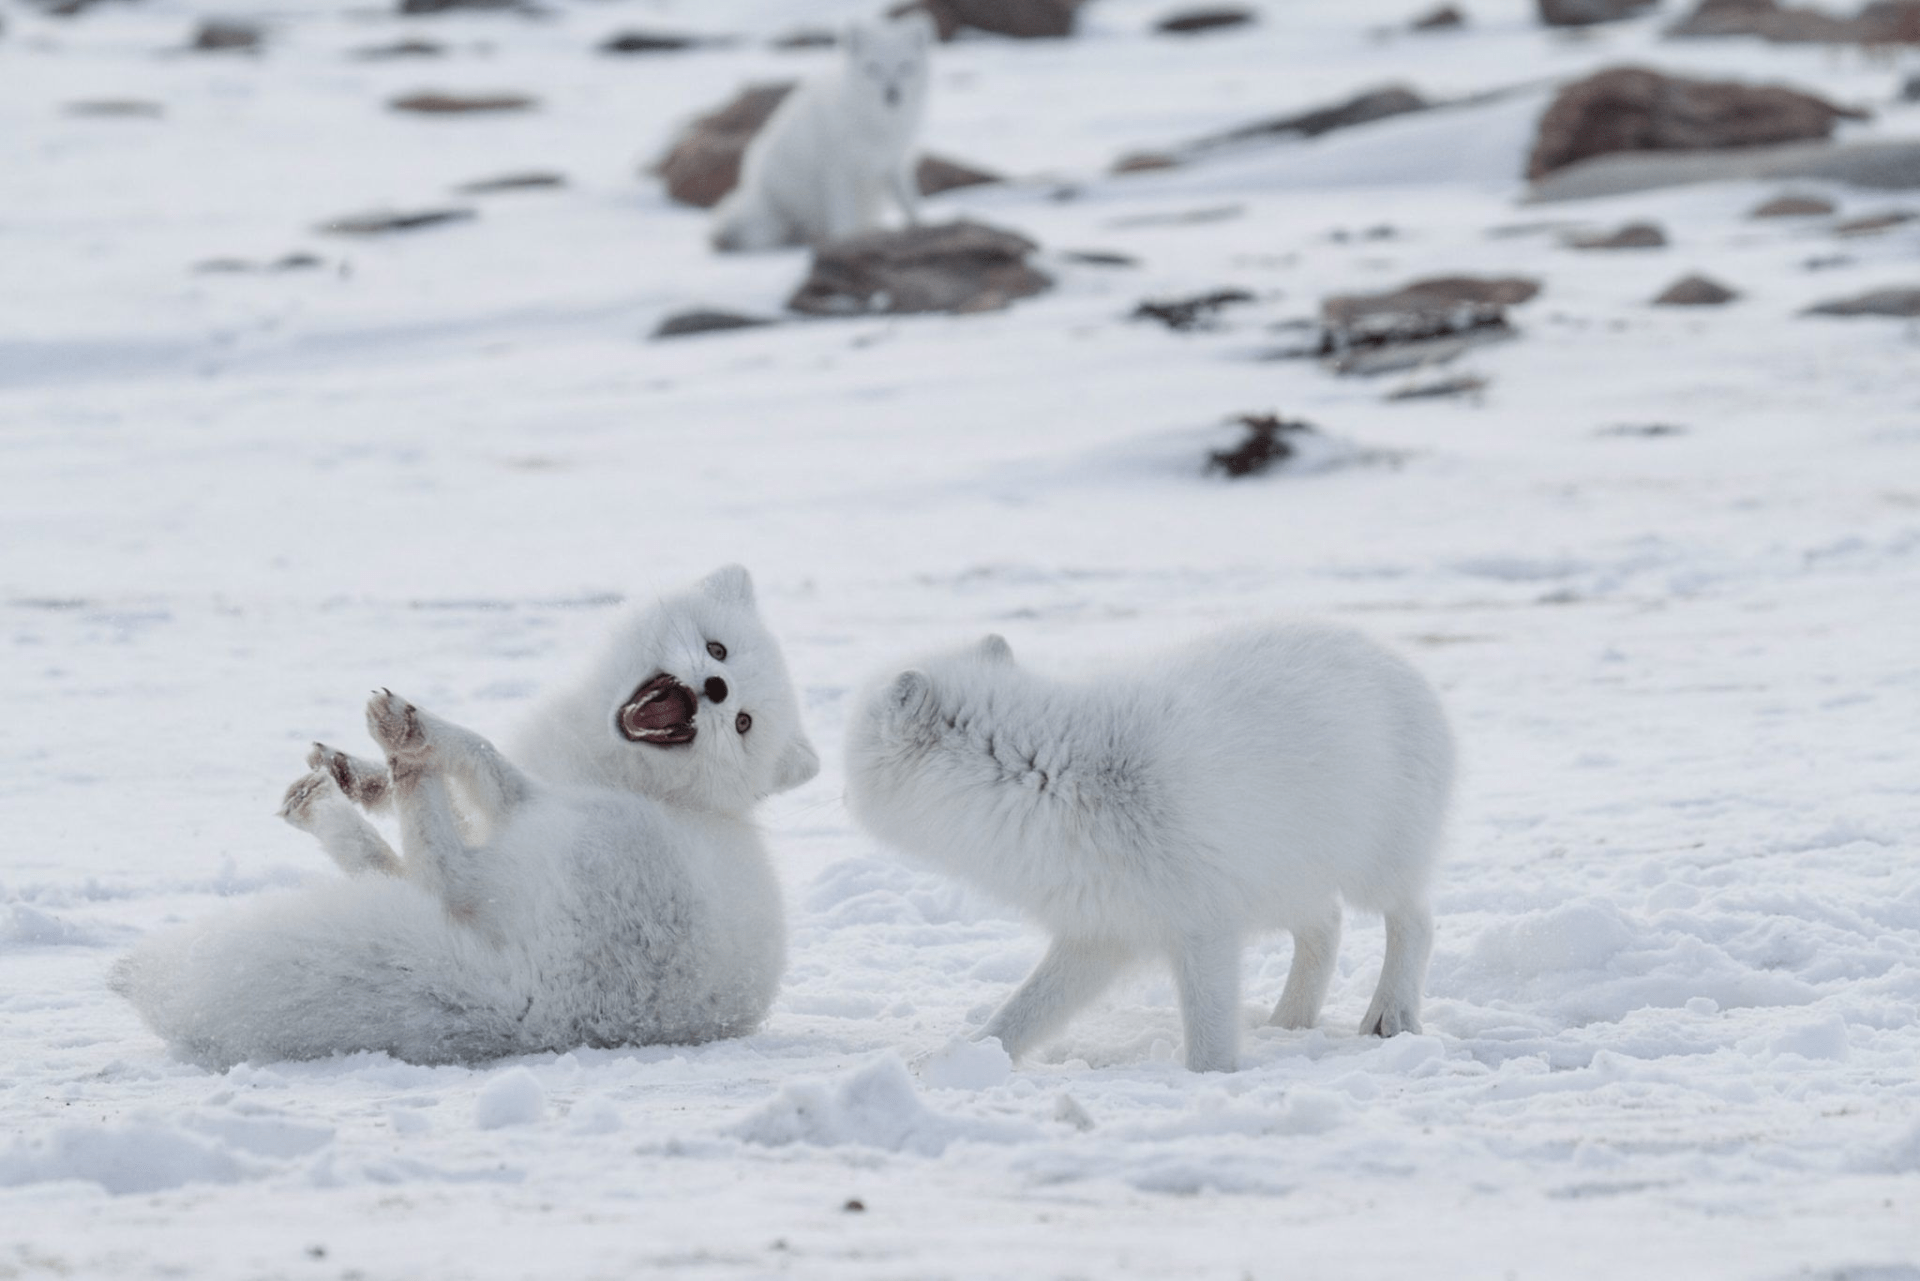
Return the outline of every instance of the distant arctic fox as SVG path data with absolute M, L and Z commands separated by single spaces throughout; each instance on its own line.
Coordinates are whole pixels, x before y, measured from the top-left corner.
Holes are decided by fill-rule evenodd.
M 702 1042 L 752 1031 L 772 1001 L 785 964 L 781 893 L 749 812 L 758 798 L 802 784 L 818 771 L 780 651 L 758 617 L 747 571 L 732 565 L 633 617 L 592 672 L 536 711 L 519 742 L 518 768 L 484 739 L 382 690 L 367 705 L 368 726 L 388 758 L 384 768 L 316 743 L 307 775 L 290 788 L 281 815 L 317 837 L 348 877 L 263 898 L 144 942 L 115 966 L 112 981 L 160 1035 L 189 1057 L 220 1069 L 246 1059 L 310 1058 L 369 1049 L 428 1064 L 589 1045 Z M 354 806 L 397 811 L 402 854 L 395 853 Z
M 712 243 L 718 250 L 752 252 L 793 245 L 828 243 L 879 227 L 883 197 L 891 195 L 912 224 L 918 217 L 913 147 L 924 112 L 932 26 L 925 14 L 915 13 L 893 22 L 851 25 L 843 37 L 843 60 L 831 73 L 806 82 L 789 93 L 745 150 L 738 186 L 715 208 Z
M 1332 975 L 1341 927 L 1341 901 L 1386 915 L 1384 973 L 1360 1028 L 1384 1036 L 1416 1030 L 1431 939 L 1428 883 L 1454 771 L 1450 732 L 1434 692 L 1408 664 L 1353 631 L 1304 623 L 1225 632 L 1108 679 L 1058 682 L 1020 669 L 1000 636 L 897 674 L 866 693 L 848 724 L 847 799 L 854 814 L 881 839 L 1027 912 L 1054 935 L 1044 959 L 981 1031 L 1017 1056 L 1057 1030 L 1135 955 L 1168 955 L 1176 976 L 1190 1070 L 1232 1070 L 1237 1066 L 1241 950 L 1248 933 L 1279 928 L 1294 934 L 1294 962 L 1271 1022 L 1294 1029 L 1315 1023 Z

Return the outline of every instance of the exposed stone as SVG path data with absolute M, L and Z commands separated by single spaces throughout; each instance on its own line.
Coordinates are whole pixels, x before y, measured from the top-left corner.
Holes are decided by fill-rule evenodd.
M 1920 139 L 1895 138 L 1854 142 L 1807 142 L 1706 151 L 1628 152 L 1597 156 L 1565 167 L 1534 183 L 1527 199 L 1535 203 L 1597 198 L 1702 182 L 1752 182 L 1819 181 L 1880 190 L 1920 190 Z
M 1836 224 L 1833 229 L 1834 233 L 1841 236 L 1857 236 L 1874 234 L 1915 221 L 1920 215 L 1905 211 L 1891 211 L 1847 220 Z
M 131 118 L 154 119 L 163 117 L 166 111 L 160 103 L 134 99 L 94 99 L 70 102 L 65 105 L 64 112 L 69 115 L 93 118 Z
M 997 184 L 1005 180 L 1001 176 L 949 159 L 932 155 L 923 155 L 916 164 L 915 175 L 917 189 L 922 196 L 932 196 L 948 191 L 981 185 Z
M 1738 292 L 1702 275 L 1694 274 L 1678 279 L 1652 301 L 1655 306 L 1712 306 L 1723 305 L 1738 298 Z
M 397 11 L 404 15 L 428 15 L 458 11 L 506 11 L 521 8 L 521 0 L 399 0 Z
M 964 219 L 953 223 L 865 233 L 822 248 L 815 255 L 810 275 L 788 302 L 791 310 L 823 316 L 944 312 L 963 314 L 995 310 L 1050 287 L 1051 280 L 1025 263 L 1037 246 L 1023 236 Z
M 1135 309 L 1130 318 L 1156 320 L 1178 333 L 1212 327 L 1217 321 L 1219 313 L 1226 307 L 1253 301 L 1254 295 L 1244 289 L 1230 288 L 1184 298 L 1142 301 Z
M 229 19 L 211 18 L 203 21 L 196 30 L 188 47 L 197 52 L 252 52 L 261 48 L 264 41 L 264 31 L 254 24 Z
M 461 194 L 481 195 L 561 188 L 567 185 L 564 175 L 548 171 L 531 171 L 522 173 L 507 174 L 460 184 L 454 189 Z
M 1537 0 L 1538 17 L 1544 25 L 1559 27 L 1578 27 L 1625 20 L 1651 7 L 1657 0 Z
M 652 333 L 655 340 L 765 326 L 777 323 L 770 318 L 751 316 L 714 309 L 697 309 L 665 317 Z
M 1676 38 L 1755 36 L 1773 43 L 1920 44 L 1920 0 L 1874 0 L 1849 18 L 1811 8 L 1784 6 L 1773 0 L 1703 0 L 1693 12 L 1666 32 Z
M 1018 38 L 1057 38 L 1072 35 L 1079 0 L 913 0 L 909 3 L 897 5 L 888 12 L 893 17 L 916 11 L 927 13 L 934 22 L 941 41 L 951 40 L 964 28 Z
M 1062 253 L 1061 258 L 1065 261 L 1077 264 L 1105 268 L 1132 268 L 1139 266 L 1139 260 L 1129 255 L 1112 251 L 1098 250 L 1074 250 Z
M 1322 301 L 1322 330 L 1315 350 L 1336 373 L 1373 375 L 1445 363 L 1478 344 L 1512 337 L 1516 331 L 1506 317 L 1506 307 L 1530 300 L 1539 292 L 1538 282 L 1524 278 L 1439 277 L 1420 280 L 1393 292 L 1368 295 L 1335 295 Z
M 364 237 L 416 230 L 439 225 L 475 219 L 478 213 L 465 207 L 402 212 L 378 211 L 340 217 L 321 224 L 317 229 L 323 233 Z
M 1181 161 L 1169 153 L 1153 151 L 1136 151 L 1123 154 L 1112 166 L 1111 173 L 1122 174 L 1159 171 L 1179 167 Z
M 1397 290 L 1378 294 L 1334 295 L 1322 301 L 1322 320 L 1329 325 L 1350 325 L 1365 319 L 1382 316 L 1442 317 L 1461 307 L 1501 307 L 1522 304 L 1537 296 L 1541 287 L 1538 281 L 1522 277 L 1491 277 L 1450 276 L 1421 279 Z
M 1444 4 L 1412 20 L 1409 25 L 1411 30 L 1420 31 L 1454 30 L 1467 26 L 1467 19 L 1464 12 L 1452 4 Z
M 418 39 L 408 39 L 381 45 L 363 46 L 353 51 L 351 56 L 362 61 L 382 61 L 415 58 L 435 58 L 445 56 L 447 49 L 445 45 L 434 41 Z
M 1820 216 L 1829 215 L 1835 212 L 1836 206 L 1833 202 L 1822 197 L 1792 194 L 1785 194 L 1771 199 L 1754 208 L 1749 214 L 1750 218 L 1761 219 Z
M 712 42 L 701 37 L 676 33 L 649 31 L 623 31 L 610 36 L 597 46 L 599 53 L 615 55 L 628 55 L 683 51 Z
M 1285 420 L 1274 414 L 1240 415 L 1236 420 L 1247 430 L 1243 439 L 1232 449 L 1210 452 L 1206 470 L 1219 471 L 1232 478 L 1257 475 L 1292 456 L 1296 450 L 1288 437 L 1301 433 L 1310 433 L 1316 430 L 1311 424 L 1301 420 Z
M 1661 248 L 1669 244 L 1664 231 L 1656 224 L 1644 222 L 1632 222 L 1606 233 L 1567 236 L 1565 243 L 1570 247 L 1582 250 L 1608 250 Z
M 1214 6 L 1184 11 L 1167 16 L 1156 23 L 1154 29 L 1161 34 L 1193 34 L 1206 31 L 1249 25 L 1256 21 L 1253 11 L 1235 6 Z
M 771 47 L 785 51 L 830 48 L 838 44 L 838 37 L 832 30 L 823 28 L 801 28 L 782 34 L 771 41 Z
M 1898 96 L 1901 101 L 1908 102 L 1920 102 L 1920 71 L 1908 76 L 1903 83 Z
M 1616 68 L 1591 75 L 1561 90 L 1542 116 L 1526 174 L 1534 179 L 1590 157 L 1622 152 L 1705 150 L 1828 138 L 1838 120 L 1863 118 L 1865 113 L 1837 106 L 1813 95 L 1779 87 L 1687 79 L 1638 68 Z
M 487 94 L 471 94 L 430 91 L 401 96 L 390 100 L 388 105 L 392 110 L 420 114 L 472 114 L 513 112 L 531 109 L 537 105 L 536 99 L 525 95 L 507 93 Z
M 1336 105 L 1254 123 L 1203 139 L 1195 145 L 1202 147 L 1280 135 L 1314 138 L 1330 132 L 1396 116 L 1430 109 L 1434 104 L 1405 86 L 1389 86 L 1365 92 Z
M 1386 398 L 1389 402 L 1425 399 L 1445 399 L 1470 396 L 1476 397 L 1489 385 L 1484 377 L 1473 374 L 1457 374 L 1434 379 L 1410 382 L 1389 392 Z
M 1803 314 L 1833 316 L 1878 316 L 1908 318 L 1920 316 L 1920 287 L 1898 287 L 1876 290 L 1850 298 L 1831 301 L 1810 307 Z

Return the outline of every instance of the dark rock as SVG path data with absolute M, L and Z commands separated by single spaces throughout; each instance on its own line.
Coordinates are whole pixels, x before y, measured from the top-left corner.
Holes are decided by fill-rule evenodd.
M 1243 439 L 1231 449 L 1210 452 L 1207 462 L 1207 471 L 1220 471 L 1231 478 L 1257 475 L 1292 456 L 1296 450 L 1287 437 L 1300 433 L 1316 431 L 1312 424 L 1299 420 L 1285 420 L 1273 414 L 1255 415 L 1240 415 L 1236 421 L 1246 429 Z
M 92 118 L 131 118 L 156 119 L 165 116 L 164 108 L 161 104 L 144 100 L 124 99 L 77 100 L 66 104 L 63 111 L 68 115 Z
M 323 233 L 364 237 L 416 230 L 439 225 L 475 219 L 479 215 L 473 209 L 448 208 L 430 210 L 397 212 L 379 211 L 340 217 L 321 224 L 318 229 Z
M 1656 4 L 1656 0 L 1537 0 L 1538 17 L 1544 25 L 1559 27 L 1579 27 L 1617 21 L 1632 17 Z
M 1870 45 L 1920 44 L 1920 0 L 1874 0 L 1852 17 L 1842 17 L 1810 8 L 1784 6 L 1773 0 L 1702 0 L 1693 13 L 1667 30 L 1667 35 L 1677 38 L 1756 36 L 1772 43 L 1854 43 Z
M 670 199 L 705 209 L 714 206 L 737 184 L 742 156 L 748 143 L 795 85 L 791 81 L 750 86 L 717 110 L 696 118 L 653 170 L 665 180 Z
M 204 260 L 195 264 L 193 270 L 198 273 L 209 274 L 243 274 L 262 270 L 277 272 L 305 270 L 324 266 L 324 260 L 315 255 L 297 252 L 285 255 L 271 263 L 261 264 L 243 258 L 225 257 Z
M 610 36 L 597 46 L 598 52 L 613 55 L 629 55 L 683 51 L 713 42 L 701 37 L 676 33 L 648 31 L 623 31 Z
M 442 115 L 511 112 L 533 109 L 538 101 L 530 96 L 509 93 L 487 94 L 470 94 L 430 91 L 411 94 L 391 99 L 388 104 L 391 109 L 408 113 Z
M 383 61 L 416 58 L 435 58 L 444 56 L 447 52 L 446 46 L 434 41 L 418 39 L 408 39 L 382 45 L 364 46 L 352 51 L 350 56 L 363 61 Z
M 1569 247 L 1582 250 L 1608 250 L 1662 248 L 1669 244 L 1664 231 L 1655 223 L 1635 222 L 1626 224 L 1610 232 L 1598 234 L 1578 234 L 1567 237 L 1565 242 Z
M 283 256 L 270 264 L 269 270 L 284 271 L 308 270 L 325 266 L 324 260 L 316 255 L 296 251 Z
M 1365 92 L 1336 105 L 1246 125 L 1202 140 L 1195 145 L 1200 147 L 1278 136 L 1313 138 L 1337 130 L 1370 123 L 1391 117 L 1430 109 L 1434 104 L 1404 86 L 1391 86 Z
M 429 15 L 459 11 L 511 11 L 521 8 L 521 0 L 399 0 L 396 11 L 403 15 Z
M 926 12 L 933 20 L 941 41 L 952 40 L 963 28 L 1018 38 L 1058 38 L 1072 35 L 1079 0 L 913 0 L 889 9 L 890 16 L 900 16 L 909 12 Z
M 1570 165 L 1534 183 L 1527 198 L 1532 203 L 1588 199 L 1702 182 L 1766 182 L 1817 181 L 1884 190 L 1920 190 L 1920 139 L 1896 138 L 1839 142 L 1817 141 L 1699 151 L 1638 151 L 1596 156 Z
M 38 0 L 38 7 L 41 14 L 52 17 L 66 18 L 79 16 L 109 0 Z
M 1466 15 L 1458 8 L 1451 4 L 1444 4 L 1412 20 L 1409 25 L 1411 30 L 1420 31 L 1454 30 L 1468 25 Z
M 1876 316 L 1910 318 L 1920 316 L 1920 287 L 1898 287 L 1876 290 L 1847 299 L 1835 300 L 1810 307 L 1802 314 L 1833 316 Z
M 264 31 L 254 24 L 234 20 L 213 18 L 205 20 L 199 25 L 188 47 L 197 52 L 256 52 L 264 43 Z
M 1753 209 L 1748 216 L 1755 219 L 1819 216 L 1830 215 L 1836 211 L 1836 204 L 1822 197 L 1786 194 L 1771 199 Z
M 806 314 L 825 316 L 938 312 L 962 314 L 1001 309 L 1017 299 L 1044 291 L 1053 282 L 1024 261 L 1037 247 L 1023 236 L 963 219 L 953 223 L 865 233 L 817 250 L 809 276 L 789 301 L 789 308 Z
M 653 332 L 652 339 L 663 339 L 765 326 L 777 323 L 771 319 L 711 309 L 697 309 L 665 317 Z
M 1166 152 L 1137 151 L 1127 153 L 1119 158 L 1112 167 L 1111 172 L 1117 175 L 1122 174 L 1159 171 L 1179 167 L 1181 161 Z
M 473 181 L 459 185 L 454 189 L 461 194 L 481 195 L 562 188 L 568 185 L 563 174 L 545 171 L 529 171 Z
M 808 50 L 834 47 L 839 42 L 836 33 L 829 29 L 819 28 L 802 28 L 785 33 L 771 41 L 771 47 L 780 50 Z
M 1476 396 L 1486 388 L 1487 380 L 1481 376 L 1470 374 L 1460 374 L 1431 380 L 1410 383 L 1394 390 L 1387 395 L 1386 399 L 1394 402 L 1422 399 L 1442 399 L 1466 396 Z
M 1177 333 L 1212 327 L 1217 321 L 1219 313 L 1226 307 L 1254 301 L 1254 294 L 1236 287 L 1184 298 L 1142 301 L 1129 317 L 1136 320 L 1149 319 L 1158 321 Z
M 1834 233 L 1841 236 L 1857 236 L 1874 234 L 1915 221 L 1920 215 L 1905 211 L 1891 211 L 1847 220 L 1836 224 L 1833 229 Z
M 915 171 L 916 186 L 921 196 L 931 196 L 945 192 L 974 186 L 996 184 L 1004 181 L 1000 176 L 953 160 L 932 155 L 923 155 L 917 163 Z
M 1155 24 L 1155 31 L 1164 34 L 1189 34 L 1253 24 L 1256 18 L 1252 11 L 1234 6 L 1216 6 L 1183 11 L 1163 18 Z
M 1623 152 L 1705 150 L 1827 138 L 1838 120 L 1863 118 L 1864 113 L 1836 106 L 1815 96 L 1784 88 L 1688 79 L 1637 68 L 1616 68 L 1591 75 L 1561 90 L 1541 118 L 1526 176 L 1536 178 L 1590 157 Z
M 1512 337 L 1516 332 L 1506 317 L 1506 307 L 1531 300 L 1540 290 L 1537 282 L 1524 278 L 1437 277 L 1417 281 L 1393 292 L 1368 295 L 1334 295 L 1322 301 L 1322 330 L 1315 350 L 1337 373 L 1371 375 L 1443 363 L 1482 343 Z
M 1653 305 L 1666 306 L 1721 306 L 1739 297 L 1737 292 L 1707 277 L 1695 274 L 1686 276 L 1676 281 L 1653 300 Z
M 844 1203 L 842 1208 L 844 1212 L 855 1213 L 864 1212 L 866 1207 L 863 1201 L 857 1198 L 850 1198 Z
M 1116 252 L 1096 250 L 1075 250 L 1062 253 L 1061 257 L 1065 261 L 1081 265 L 1110 268 L 1133 268 L 1139 265 L 1138 260 L 1132 256 Z
M 1908 76 L 1903 83 L 1899 92 L 1899 100 L 1906 102 L 1920 102 L 1920 73 L 1915 73 Z

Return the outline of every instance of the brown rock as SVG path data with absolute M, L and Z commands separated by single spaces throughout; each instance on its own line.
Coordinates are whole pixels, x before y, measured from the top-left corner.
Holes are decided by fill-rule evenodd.
M 379 211 L 339 217 L 319 225 L 318 230 L 327 234 L 367 237 L 402 232 L 475 219 L 478 215 L 476 211 L 464 207 L 402 212 Z
M 752 316 L 712 309 L 696 309 L 664 318 L 651 335 L 655 340 L 765 326 L 777 323 L 769 318 Z
M 1714 306 L 1726 304 L 1740 296 L 1737 292 L 1707 277 L 1695 274 L 1686 276 L 1676 281 L 1653 300 L 1655 306 Z
M 1285 420 L 1273 414 L 1247 414 L 1234 419 L 1247 430 L 1243 439 L 1232 449 L 1210 452 L 1207 462 L 1207 471 L 1220 471 L 1233 478 L 1257 475 L 1296 452 L 1287 437 L 1299 433 L 1311 433 L 1316 430 L 1310 423 L 1299 420 Z
M 783 34 L 771 40 L 771 48 L 787 51 L 829 48 L 837 45 L 838 37 L 832 30 L 821 28 L 800 28 Z
M 1702 0 L 1694 12 L 1667 30 L 1667 35 L 1677 38 L 1753 36 L 1776 43 L 1920 44 L 1920 0 L 1876 0 L 1851 17 L 1841 17 L 1815 9 L 1784 6 L 1773 0 Z
M 471 114 L 521 111 L 531 109 L 537 105 L 535 98 L 517 94 L 466 94 L 426 91 L 390 99 L 388 106 L 393 110 L 419 114 Z
M 1617 68 L 1594 74 L 1562 89 L 1542 116 L 1526 175 L 1535 179 L 1588 157 L 1621 152 L 1707 150 L 1826 138 L 1840 118 L 1862 118 L 1864 113 L 1836 106 L 1820 98 L 1785 88 L 1688 79 L 1637 68 Z
M 1181 161 L 1170 153 L 1151 151 L 1136 151 L 1124 154 L 1112 165 L 1111 173 L 1119 174 L 1159 171 L 1179 167 Z
M 1417 31 L 1429 31 L 1458 29 L 1467 25 L 1466 15 L 1458 8 L 1451 4 L 1444 4 L 1410 21 L 1410 29 Z
M 916 11 L 925 12 L 933 19 L 940 39 L 947 42 L 965 28 L 1017 38 L 1057 38 L 1072 35 L 1079 0 L 913 0 L 890 9 L 890 17 Z
M 408 39 L 382 45 L 364 46 L 353 51 L 351 56 L 359 60 L 370 61 L 380 61 L 413 58 L 431 58 L 444 56 L 447 51 L 446 46 L 437 42 L 417 39 Z
M 625 31 L 616 33 L 602 41 L 597 47 L 599 53 L 615 55 L 628 55 L 683 51 L 714 42 L 700 37 L 676 33 L 649 31 Z
M 827 316 L 945 312 L 963 314 L 1004 308 L 1014 300 L 1044 291 L 1053 282 L 1024 261 L 1037 246 L 1022 236 L 964 219 L 953 223 L 865 233 L 820 249 L 815 255 L 810 275 L 788 302 L 790 309 L 810 315 Z
M 1245 290 L 1236 288 L 1220 290 L 1184 298 L 1142 301 L 1134 310 L 1130 319 L 1150 319 L 1158 321 L 1176 332 L 1182 332 L 1212 327 L 1223 308 L 1253 301 L 1254 295 Z
M 1506 317 L 1506 307 L 1532 299 L 1540 290 L 1537 282 L 1523 278 L 1438 277 L 1417 281 L 1399 290 L 1381 294 L 1331 296 L 1322 302 L 1322 328 L 1315 350 L 1336 373 L 1374 375 L 1446 363 L 1475 345 L 1512 337 L 1516 332 Z
M 1855 297 L 1827 302 L 1809 308 L 1802 314 L 1833 316 L 1857 316 L 1920 317 L 1920 287 L 1897 287 L 1872 291 Z
M 399 0 L 397 11 L 404 15 L 428 15 L 458 11 L 501 11 L 514 10 L 521 7 L 520 0 Z
M 481 195 L 561 188 L 567 185 L 564 175 L 548 171 L 531 171 L 502 175 L 460 184 L 455 189 L 459 194 Z
M 748 143 L 794 86 L 793 82 L 753 84 L 717 110 L 696 118 L 653 171 L 665 180 L 670 199 L 705 209 L 715 205 L 737 184 L 741 159 Z
M 256 25 L 229 19 L 212 18 L 202 21 L 188 47 L 197 52 L 251 52 L 260 49 L 264 41 L 264 32 Z
M 1636 222 L 1626 224 L 1608 233 L 1568 236 L 1565 242 L 1569 247 L 1584 250 L 1607 250 L 1661 248 L 1669 244 L 1663 231 L 1656 223 Z
M 1593 25 L 1626 19 L 1652 6 L 1657 0 L 1537 0 L 1538 16 L 1544 25 L 1559 27 L 1573 27 Z
M 1834 233 L 1841 236 L 1857 236 L 1874 234 L 1915 221 L 1920 215 L 1905 211 L 1891 211 L 1848 220 L 1836 224 L 1833 229 Z
M 1184 11 L 1167 16 L 1156 23 L 1154 29 L 1161 34 L 1189 34 L 1253 24 L 1256 16 L 1249 10 L 1233 6 L 1215 6 Z
M 1748 217 L 1756 219 L 1819 216 L 1830 215 L 1837 209 L 1833 202 L 1821 197 L 1787 194 L 1768 200 L 1751 211 Z
M 1258 122 L 1203 139 L 1194 145 L 1201 147 L 1279 135 L 1313 138 L 1337 130 L 1427 109 L 1435 105 L 1404 86 L 1390 86 L 1362 93 L 1342 103 L 1297 114 Z
M 933 196 L 943 192 L 975 186 L 997 184 L 1005 180 L 999 175 L 939 156 L 923 155 L 916 165 L 915 176 L 917 189 L 922 196 Z
M 1541 291 L 1538 281 L 1521 277 L 1486 278 L 1458 276 L 1420 279 L 1394 291 L 1376 294 L 1330 296 L 1322 302 L 1322 317 L 1327 324 L 1348 325 L 1368 317 L 1401 315 L 1440 316 L 1461 307 L 1504 307 L 1528 302 Z

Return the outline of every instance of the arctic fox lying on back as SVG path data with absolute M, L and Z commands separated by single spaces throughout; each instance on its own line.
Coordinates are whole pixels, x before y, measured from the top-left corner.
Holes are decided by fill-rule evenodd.
M 587 679 L 542 706 L 526 729 L 515 766 L 486 740 L 382 690 L 367 706 L 369 729 L 387 754 L 385 768 L 315 744 L 309 774 L 290 788 L 281 815 L 317 837 L 348 877 L 272 896 L 146 941 L 115 966 L 112 981 L 159 1034 L 188 1056 L 219 1069 L 247 1059 L 309 1058 L 374 1049 L 414 1062 L 441 1063 L 590 1045 L 700 1042 L 752 1031 L 772 1001 L 785 963 L 781 893 L 749 812 L 758 798 L 802 784 L 818 770 L 779 649 L 758 618 L 747 571 L 733 565 L 637 614 Z M 354 807 L 397 811 L 403 858 Z
M 745 150 L 738 186 L 715 208 L 712 243 L 718 250 L 754 252 L 795 245 L 822 245 L 879 227 L 883 197 L 892 196 L 911 224 L 916 220 L 917 192 L 913 148 L 924 112 L 931 25 L 925 14 L 915 13 L 890 23 L 851 25 L 843 37 L 843 59 L 835 71 L 802 84 L 787 95 Z
M 1348 629 L 1303 624 L 1226 632 L 1109 679 L 1070 683 L 1027 673 L 1000 636 L 895 675 L 865 695 L 848 726 L 847 798 L 855 815 L 883 840 L 1029 913 L 1054 935 L 1046 957 L 982 1030 L 1017 1056 L 1057 1030 L 1136 954 L 1168 955 L 1175 971 L 1190 1070 L 1232 1070 L 1237 1066 L 1241 947 L 1249 932 L 1290 929 L 1296 942 L 1292 967 L 1271 1022 L 1294 1029 L 1315 1023 L 1332 975 L 1341 925 L 1341 901 L 1386 915 L 1385 967 L 1361 1030 L 1385 1036 L 1416 1030 L 1431 939 L 1428 883 L 1453 776 L 1453 746 L 1441 707 L 1427 683 L 1405 662 Z

